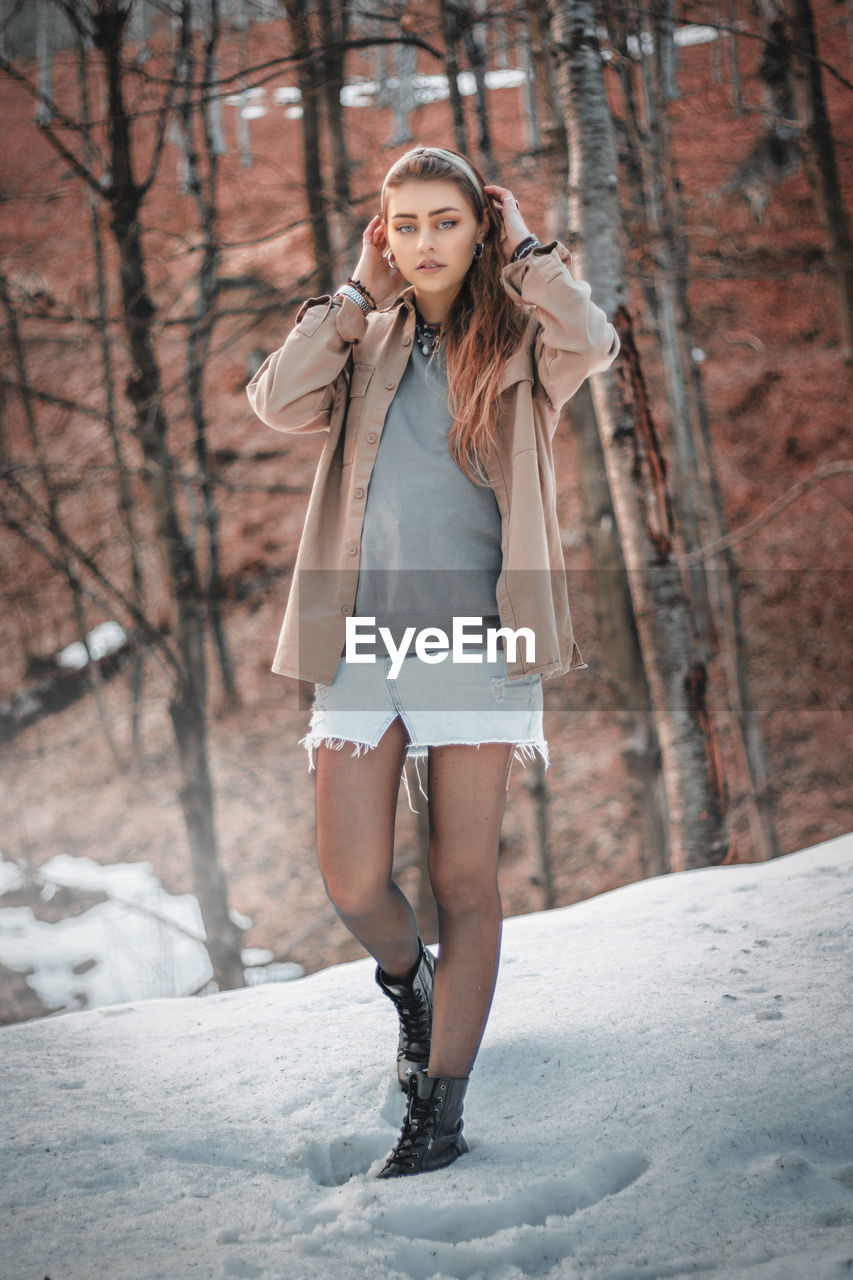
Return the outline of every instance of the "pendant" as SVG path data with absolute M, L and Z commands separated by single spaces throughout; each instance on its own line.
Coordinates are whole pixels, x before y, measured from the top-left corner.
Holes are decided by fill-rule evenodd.
M 416 338 L 419 346 L 424 356 L 428 357 L 432 355 L 435 349 L 437 336 L 434 330 L 425 325 L 422 329 L 419 325 L 416 328 Z

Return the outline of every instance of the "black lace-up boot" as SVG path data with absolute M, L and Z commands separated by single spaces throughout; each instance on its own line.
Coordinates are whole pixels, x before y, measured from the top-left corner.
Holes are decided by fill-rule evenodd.
M 462 1109 L 468 1078 L 429 1077 L 426 1072 L 415 1071 L 410 1078 L 408 1089 L 408 1106 L 400 1138 L 377 1176 L 381 1178 L 409 1176 L 446 1167 L 469 1150 L 463 1134 Z
M 419 938 L 420 958 L 413 977 L 407 982 L 391 982 L 377 965 L 376 983 L 393 1002 L 399 1014 L 400 1028 L 397 1056 L 397 1070 L 401 1089 L 406 1092 L 408 1080 L 412 1073 L 420 1069 L 425 1071 L 429 1062 L 432 1024 L 435 959 Z

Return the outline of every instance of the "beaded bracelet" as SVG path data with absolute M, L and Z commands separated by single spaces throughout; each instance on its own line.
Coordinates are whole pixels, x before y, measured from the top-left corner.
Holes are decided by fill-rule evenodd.
M 336 289 L 336 295 L 347 297 L 357 305 L 366 316 L 372 308 L 366 297 L 357 289 L 348 283 Z
M 519 243 L 512 255 L 510 261 L 515 262 L 525 257 L 541 243 L 535 235 L 531 234 Z
M 355 288 L 365 296 L 373 309 L 376 309 L 377 304 L 371 292 L 357 279 L 351 277 L 345 282 Z

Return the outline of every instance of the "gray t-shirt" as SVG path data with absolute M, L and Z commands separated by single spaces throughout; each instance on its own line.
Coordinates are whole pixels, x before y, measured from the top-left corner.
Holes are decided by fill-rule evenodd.
M 438 626 L 451 637 L 453 616 L 483 617 L 483 627 L 499 626 L 495 587 L 502 566 L 501 515 L 492 488 L 470 481 L 451 455 L 447 436 L 452 424 L 443 351 L 428 359 L 415 346 L 387 414 L 367 493 L 355 616 L 376 616 L 376 626 L 390 626 L 398 640 L 406 626 Z

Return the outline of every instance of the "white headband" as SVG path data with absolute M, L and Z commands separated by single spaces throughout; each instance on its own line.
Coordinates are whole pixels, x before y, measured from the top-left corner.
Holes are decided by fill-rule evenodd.
M 440 147 L 429 147 L 421 146 L 412 149 L 399 158 L 392 166 L 383 183 L 382 192 L 383 197 L 388 182 L 396 170 L 405 163 L 417 157 L 425 155 L 433 155 L 439 157 L 462 171 L 470 181 L 485 207 L 485 196 L 479 180 L 471 166 L 461 157 L 452 152 Z

